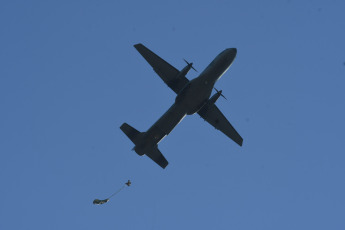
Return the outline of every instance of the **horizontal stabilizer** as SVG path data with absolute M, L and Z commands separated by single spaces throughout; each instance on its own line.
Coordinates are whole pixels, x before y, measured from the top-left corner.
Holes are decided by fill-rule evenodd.
M 120 128 L 135 145 L 136 143 L 138 138 L 140 134 L 140 132 L 126 123 L 123 123 Z
M 150 158 L 156 163 L 164 169 L 168 164 L 168 162 L 163 155 L 159 150 L 157 147 L 155 147 L 149 152 L 145 154 Z

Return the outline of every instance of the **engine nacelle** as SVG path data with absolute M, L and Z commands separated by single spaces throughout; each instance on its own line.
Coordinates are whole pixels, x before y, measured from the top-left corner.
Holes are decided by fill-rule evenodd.
M 185 77 L 189 71 L 192 67 L 192 63 L 189 64 L 182 69 L 178 75 L 178 79 L 180 77 Z
M 203 113 L 203 112 L 207 111 L 208 107 L 213 104 L 215 104 L 215 102 L 220 98 L 218 97 L 222 96 L 222 90 L 218 91 L 217 92 L 217 93 L 212 96 L 204 105 L 200 110 L 199 112 Z
M 222 94 L 222 90 L 219 91 L 210 98 L 207 103 L 211 104 L 215 104 L 215 103 L 219 98 Z

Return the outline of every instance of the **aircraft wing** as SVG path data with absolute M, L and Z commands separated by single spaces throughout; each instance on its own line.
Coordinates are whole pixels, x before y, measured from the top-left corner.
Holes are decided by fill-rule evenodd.
M 243 140 L 243 139 L 233 127 L 230 123 L 218 108 L 215 104 L 210 104 L 212 105 L 202 108 L 198 113 L 199 115 L 210 124 L 222 132 L 231 139 L 239 145 L 242 146 Z
M 183 88 L 189 81 L 185 76 L 178 76 L 180 72 L 180 71 L 168 63 L 150 50 L 140 43 L 133 46 L 137 49 L 137 50 L 146 60 L 152 67 L 153 69 L 160 77 L 176 94 L 180 92 Z

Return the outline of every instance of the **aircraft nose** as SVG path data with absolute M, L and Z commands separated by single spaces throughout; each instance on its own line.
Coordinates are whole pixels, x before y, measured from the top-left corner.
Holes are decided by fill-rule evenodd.
M 229 50 L 232 55 L 232 56 L 236 56 L 237 52 L 237 49 L 235 48 L 230 48 Z
M 228 48 L 227 51 L 227 57 L 232 60 L 236 57 L 237 51 L 237 49 L 235 48 Z

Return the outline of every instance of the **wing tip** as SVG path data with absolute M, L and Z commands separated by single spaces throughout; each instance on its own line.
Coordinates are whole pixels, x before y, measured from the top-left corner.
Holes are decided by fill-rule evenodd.
M 161 165 L 160 165 L 164 170 L 166 168 L 169 163 L 167 162 Z
M 136 48 L 143 46 L 143 44 L 142 43 L 138 43 L 134 45 L 132 45 Z

